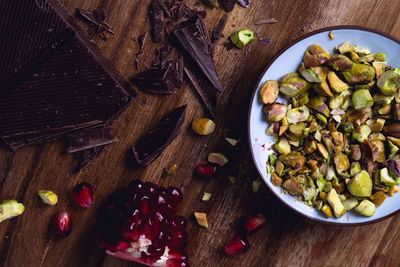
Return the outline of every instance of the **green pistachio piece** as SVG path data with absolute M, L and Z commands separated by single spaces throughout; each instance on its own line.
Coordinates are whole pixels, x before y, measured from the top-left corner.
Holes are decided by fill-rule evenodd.
M 373 100 L 374 104 L 391 104 L 394 98 L 394 96 L 392 95 L 384 95 L 379 93 L 375 93 L 373 96 Z
M 306 127 L 305 123 L 303 122 L 302 122 L 295 124 L 291 124 L 289 127 L 289 131 L 295 135 L 296 136 L 302 136 L 304 135 L 304 131 Z
M 395 95 L 398 90 L 400 87 L 400 76 L 394 71 L 390 70 L 385 72 L 380 76 L 380 77 L 377 82 L 377 86 L 378 86 L 382 94 L 387 95 Z
M 350 170 L 350 175 L 353 176 L 360 172 L 361 170 L 361 166 L 359 162 L 355 161 L 356 162 L 352 162 Z
M 262 107 L 264 108 L 262 108 L 268 121 L 280 121 L 284 119 L 286 115 L 287 111 L 287 107 L 285 104 L 277 103 L 273 103 L 271 104 L 267 104 Z
M 365 84 L 358 84 L 354 86 L 355 90 L 364 89 L 368 89 L 368 90 L 372 88 L 375 84 L 375 80 L 371 80 L 369 83 Z
M 386 55 L 383 53 L 373 53 L 375 54 L 371 54 L 360 57 L 359 61 L 364 63 L 368 63 L 373 61 L 380 62 L 385 62 L 386 60 Z
M 244 30 L 240 30 L 231 35 L 230 38 L 233 44 L 235 44 L 238 48 L 242 48 L 254 39 L 254 35 L 252 31 L 249 29 L 242 29 Z
M 351 210 L 357 206 L 358 204 L 358 200 L 354 198 L 346 198 L 346 199 L 342 201 L 343 206 L 345 207 L 347 211 Z
M 390 151 L 388 157 L 388 159 L 390 159 L 396 156 L 399 150 L 399 148 L 395 145 L 394 145 L 392 141 L 388 140 L 388 144 L 389 150 Z
M 314 44 L 309 46 L 305 53 L 303 57 L 303 61 L 306 67 L 315 67 L 323 64 L 327 62 L 328 61 L 330 56 L 329 53 L 324 50 L 321 46 L 317 44 Z
M 334 93 L 340 93 L 348 89 L 349 87 L 349 85 L 341 80 L 340 79 L 333 71 L 329 71 L 327 77 L 331 88 Z
M 336 217 L 339 218 L 343 216 L 346 212 L 346 208 L 343 205 L 335 189 L 333 189 L 328 193 L 327 200 L 329 204 L 333 210 Z
M 364 84 L 369 82 L 373 80 L 375 76 L 375 69 L 369 65 L 356 63 L 357 64 L 354 64 L 350 70 L 343 71 L 342 74 L 345 79 L 347 83 L 354 85 L 355 84 Z
M 371 128 L 367 125 L 362 125 L 356 128 L 355 128 L 352 135 L 354 139 L 361 143 L 368 139 L 368 138 L 371 133 Z
M 281 137 L 278 142 L 274 146 L 277 151 L 281 154 L 285 155 L 291 152 L 291 150 L 290 145 L 288 141 L 285 137 Z
M 344 55 L 338 54 L 334 54 L 330 59 L 328 63 L 334 70 L 339 71 L 344 71 L 352 69 L 354 63 L 351 59 Z
M 285 75 L 280 81 L 280 85 L 279 89 L 282 94 L 287 97 L 295 97 L 302 94 L 311 88 L 311 85 L 307 81 L 300 77 L 299 76 L 295 77 L 287 76 Z
M 5 220 L 10 219 L 23 213 L 25 209 L 24 205 L 21 203 L 16 202 L 18 201 L 12 200 L 5 200 L 1 203 L 0 204 L 0 222 L 2 222 Z
M 314 85 L 314 90 L 317 94 L 325 96 L 332 97 L 333 95 L 332 91 L 331 90 L 327 81 L 324 81 L 320 83 Z
M 321 96 L 317 96 L 311 98 L 308 104 L 309 107 L 326 116 L 327 118 L 330 114 L 330 111 L 328 107 L 325 103 L 326 98 Z
M 361 214 L 361 215 L 370 217 L 371 216 L 375 214 L 376 208 L 375 204 L 374 204 L 370 201 L 366 199 L 364 199 L 359 205 L 354 208 L 354 210 Z
M 396 184 L 395 180 L 391 177 L 387 168 L 386 167 L 379 170 L 380 180 L 382 183 L 388 186 L 392 186 L 396 185 Z
M 354 106 L 355 109 L 360 109 L 366 107 L 371 107 L 373 104 L 373 100 L 369 90 L 363 89 L 353 92 L 352 99 Z
M 287 119 L 290 124 L 306 121 L 309 117 L 310 113 L 310 110 L 306 107 L 308 106 L 300 106 L 300 107 L 289 110 L 286 115 Z
M 372 189 L 372 181 L 367 171 L 363 170 L 361 171 L 355 175 L 353 177 L 349 183 L 348 185 L 348 189 L 350 193 L 354 196 L 359 197 L 368 197 L 371 195 Z
M 319 75 L 311 68 L 309 68 L 302 71 L 301 70 L 301 74 L 308 82 L 313 83 L 321 83 L 323 80 L 320 75 Z
M 372 62 L 372 66 L 374 67 L 376 74 L 376 78 L 379 79 L 381 75 L 382 75 L 385 70 L 386 62 L 374 62 L 376 61 Z

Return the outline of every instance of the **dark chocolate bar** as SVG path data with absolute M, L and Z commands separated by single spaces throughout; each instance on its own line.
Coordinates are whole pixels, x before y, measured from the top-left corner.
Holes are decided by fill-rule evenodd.
M 54 0 L 38 0 L 34 1 L 20 0 L 0 1 L 0 55 L 2 59 L 0 63 L 0 84 L 8 84 L 12 81 L 13 85 L 0 99 L 0 136 L 6 144 L 13 148 L 54 139 L 71 132 L 83 129 L 109 125 L 130 104 L 136 93 L 127 80 L 118 72 L 110 61 L 104 57 L 99 48 L 92 42 L 88 40 L 87 36 L 58 2 Z M 5 40 L 2 36 L 14 36 Z
M 168 114 L 161 120 L 157 126 L 145 135 L 141 137 L 137 143 L 133 146 L 132 151 L 134 158 L 137 163 L 141 165 L 146 166 L 153 162 L 170 143 L 177 137 L 181 130 L 185 119 L 186 109 L 186 105 L 175 109 Z
M 69 146 L 67 150 L 68 153 L 72 153 L 93 148 L 96 147 L 105 145 L 116 142 L 119 140 L 114 136 L 111 133 L 112 128 L 94 128 L 96 129 L 91 129 L 72 133 L 66 136 L 69 142 Z

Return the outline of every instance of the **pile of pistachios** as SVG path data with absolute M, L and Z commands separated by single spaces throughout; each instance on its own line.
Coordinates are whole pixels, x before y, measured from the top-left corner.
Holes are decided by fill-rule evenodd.
M 277 141 L 273 147 L 276 153 L 270 155 L 267 168 L 271 175 L 272 184 L 282 188 L 291 195 L 296 196 L 329 217 L 333 214 L 338 218 L 350 210 L 354 210 L 360 215 L 371 216 L 375 213 L 376 207 L 381 205 L 387 198 L 400 190 L 396 184 L 400 184 L 400 70 L 386 65 L 386 55 L 382 53 L 372 53 L 367 49 L 360 49 L 347 42 L 335 48 L 332 55 L 317 44 L 311 45 L 304 53 L 303 60 L 297 72 L 287 74 L 278 81 L 268 80 L 262 86 L 259 93 L 260 101 L 264 104 L 263 110 L 270 125 L 266 131 L 266 135 L 275 135 Z M 288 105 L 275 102 L 280 92 L 288 101 Z

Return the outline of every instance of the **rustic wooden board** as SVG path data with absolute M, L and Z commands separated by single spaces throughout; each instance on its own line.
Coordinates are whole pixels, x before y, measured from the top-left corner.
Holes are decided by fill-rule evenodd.
M 309 221 L 291 212 L 273 197 L 263 185 L 258 193 L 251 192 L 251 183 L 258 176 L 250 157 L 246 136 L 247 109 L 252 91 L 258 77 L 272 56 L 292 40 L 305 33 L 327 26 L 349 24 L 368 26 L 400 37 L 400 1 L 352 0 L 312 0 L 308 1 L 286 0 L 253 0 L 249 8 L 234 7 L 224 31 L 225 38 L 237 29 L 250 28 L 264 36 L 272 38 L 272 43 L 264 47 L 255 41 L 250 44 L 248 54 L 243 49 L 226 51 L 221 42 L 216 51 L 216 68 L 222 84 L 226 89 L 220 100 L 216 133 L 207 137 L 196 137 L 189 129 L 190 122 L 195 118 L 206 114 L 189 84 L 175 94 L 165 97 L 140 93 L 134 104 L 116 121 L 114 132 L 120 142 L 108 146 L 106 151 L 86 170 L 80 174 L 71 174 L 77 161 L 70 155 L 66 155 L 60 141 L 39 146 L 24 148 L 14 153 L 0 148 L 0 199 L 15 199 L 25 204 L 26 212 L 21 216 L 0 224 L 0 265 L 9 266 L 132 266 L 132 264 L 106 255 L 94 242 L 92 231 L 98 204 L 117 188 L 126 185 L 132 180 L 138 178 L 165 186 L 172 185 L 182 188 L 186 199 L 178 212 L 189 218 L 194 211 L 208 212 L 210 229 L 199 228 L 190 218 L 188 229 L 190 238 L 188 249 L 193 266 L 308 266 L 312 265 L 373 266 L 398 266 L 400 239 L 396 237 L 400 230 L 400 217 L 396 216 L 385 221 L 367 226 L 348 228 L 328 226 Z M 71 13 L 77 8 L 91 9 L 101 7 L 106 9 L 109 22 L 115 34 L 106 42 L 91 33 L 93 39 L 126 77 L 131 77 L 138 71 L 133 67 L 138 44 L 131 39 L 151 29 L 147 18 L 150 0 L 60 0 Z M 164 113 L 182 104 L 188 104 L 187 119 L 182 133 L 153 164 L 146 168 L 130 169 L 125 166 L 126 151 L 143 133 L 154 126 Z M 206 158 L 207 153 L 221 149 L 227 129 L 240 133 L 241 141 L 234 158 L 217 179 L 208 183 L 194 178 L 192 174 L 194 167 Z M 222 251 L 225 242 L 234 235 L 233 228 L 239 217 L 253 212 L 263 212 L 269 221 L 267 227 L 250 237 L 251 249 L 244 256 L 226 257 Z M 47 232 L 51 216 L 60 208 L 70 209 L 74 216 L 72 235 L 62 239 L 56 239 Z M 78 208 L 72 201 L 71 192 L 74 185 L 82 181 L 88 181 L 95 185 L 96 205 L 89 209 Z M 58 193 L 60 200 L 56 207 L 44 206 L 36 195 L 38 189 L 51 189 Z M 208 10 L 206 21 L 209 31 L 225 13 L 222 9 Z M 163 167 L 173 163 L 178 164 L 177 175 L 164 179 L 160 178 Z M 142 58 L 141 70 L 152 61 L 155 46 L 148 45 Z M 277 24 L 254 26 L 255 21 L 273 16 L 278 20 Z M 212 200 L 204 203 L 200 201 L 203 191 L 213 192 Z M 233 175 L 239 178 L 237 184 L 231 185 L 226 175 Z M 88 28 L 87 24 L 81 23 L 84 28 Z M 200 3 L 198 9 L 205 9 Z M 197 3 L 189 1 L 192 6 Z

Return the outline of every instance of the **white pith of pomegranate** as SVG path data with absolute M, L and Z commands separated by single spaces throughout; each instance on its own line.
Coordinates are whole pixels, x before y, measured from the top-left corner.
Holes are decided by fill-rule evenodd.
M 134 180 L 127 188 L 122 190 L 111 196 L 100 210 L 97 227 L 97 236 L 102 247 L 105 248 L 108 254 L 127 260 L 136 262 L 151 266 L 156 266 L 181 267 L 190 266 L 185 249 L 187 243 L 186 220 L 184 217 L 175 215 L 176 209 L 183 198 L 182 194 L 177 188 L 171 187 L 167 189 L 147 182 L 143 183 L 138 180 Z

